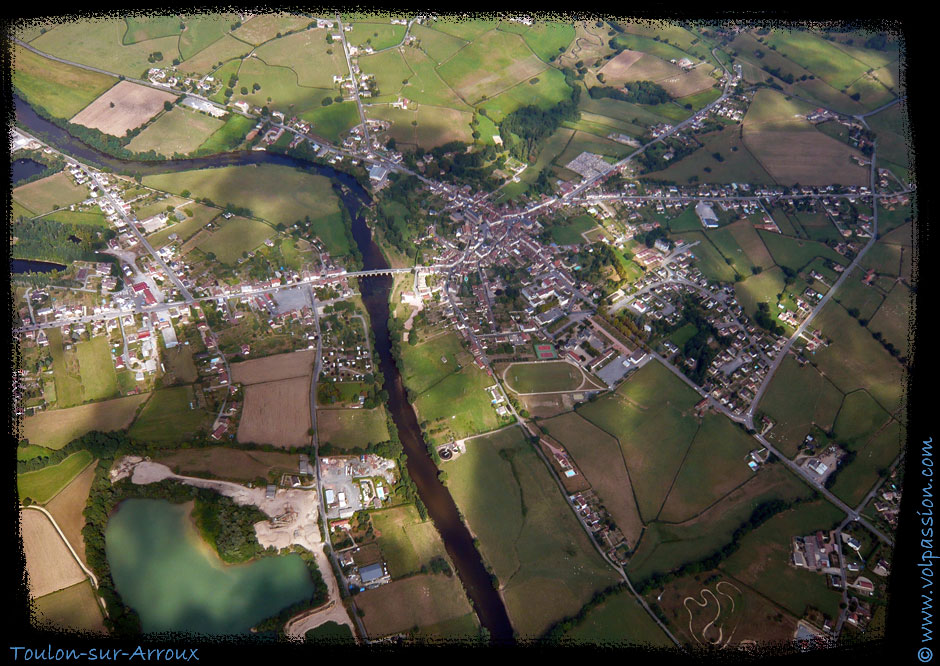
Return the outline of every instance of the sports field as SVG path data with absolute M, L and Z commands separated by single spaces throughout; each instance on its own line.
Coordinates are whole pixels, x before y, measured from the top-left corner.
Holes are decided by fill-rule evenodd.
M 509 388 L 515 392 L 525 394 L 576 390 L 581 386 L 584 380 L 583 372 L 575 365 L 566 361 L 550 361 L 534 363 L 515 363 L 507 367 L 503 376 Z
M 29 103 L 45 109 L 56 118 L 70 118 L 118 81 L 115 77 L 86 70 L 45 58 L 14 43 L 13 48 L 13 85 Z
M 60 449 L 74 439 L 93 430 L 105 432 L 126 428 L 132 421 L 137 409 L 147 398 L 149 394 L 141 394 L 73 407 L 68 409 L 46 410 L 24 418 L 22 436 L 33 444 L 52 449 Z
M 498 579 L 510 620 L 522 639 L 537 637 L 556 621 L 576 613 L 595 593 L 618 580 L 612 569 L 597 554 L 547 470 L 518 429 L 513 428 L 467 442 L 467 453 L 447 464 L 448 488 L 473 533 L 479 538 L 481 554 Z M 498 522 L 491 519 L 496 513 L 502 517 Z
M 165 102 L 174 103 L 176 95 L 124 80 L 110 89 L 72 118 L 70 122 L 99 130 L 104 133 L 119 137 L 123 137 L 127 131 L 141 126 L 163 110 Z
M 381 406 L 373 409 L 319 409 L 317 413 L 317 427 L 318 439 L 321 444 L 328 443 L 339 448 L 366 447 L 370 444 L 376 444 L 389 440 L 385 408 Z
M 170 112 L 164 114 L 139 134 L 127 145 L 127 149 L 136 152 L 146 152 L 153 150 L 162 155 L 171 156 L 176 153 L 186 155 L 194 151 L 206 142 L 213 133 L 226 124 L 220 119 L 176 105 Z

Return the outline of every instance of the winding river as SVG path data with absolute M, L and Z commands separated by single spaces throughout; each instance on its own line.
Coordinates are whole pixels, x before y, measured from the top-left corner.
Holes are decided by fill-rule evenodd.
M 362 297 L 370 317 L 381 369 L 385 379 L 384 387 L 390 396 L 387 406 L 397 427 L 399 436 L 408 458 L 408 471 L 438 531 L 483 626 L 487 628 L 493 642 L 507 643 L 512 641 L 512 628 L 501 597 L 493 587 L 482 560 L 448 490 L 438 479 L 438 470 L 427 451 L 412 405 L 408 402 L 401 377 L 392 354 L 388 326 L 391 276 L 363 279 L 360 284 Z M 346 186 L 346 192 L 339 193 L 352 218 L 352 232 L 367 270 L 387 268 L 388 263 L 373 239 L 363 213 L 371 198 L 354 178 L 329 167 L 262 151 L 243 151 L 201 158 L 147 162 L 123 161 L 104 154 L 82 143 L 39 115 L 20 98 L 14 96 L 16 121 L 53 147 L 84 162 L 119 172 L 145 175 L 195 169 L 250 164 L 275 164 L 304 169 L 329 178 Z

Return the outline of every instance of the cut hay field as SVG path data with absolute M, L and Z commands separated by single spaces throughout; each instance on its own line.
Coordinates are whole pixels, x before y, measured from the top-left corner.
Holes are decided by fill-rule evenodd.
M 472 610 L 457 576 L 435 575 L 419 575 L 390 583 L 357 595 L 356 604 L 364 613 L 362 619 L 369 636 L 376 637 L 409 632 L 412 628 L 438 624 L 465 616 Z
M 821 375 L 817 369 L 808 364 L 801 367 L 794 359 L 787 357 L 782 363 L 758 406 L 775 424 L 767 437 L 787 455 L 792 458 L 814 424 L 827 432 L 832 427 L 843 400 L 843 394 L 829 379 Z
M 245 400 L 237 435 L 238 441 L 244 443 L 269 444 L 286 448 L 309 445 L 310 439 L 308 432 L 311 427 L 310 408 L 310 378 L 301 376 L 288 379 L 248 385 L 244 390 Z
M 107 633 L 104 624 L 100 606 L 96 600 L 96 595 L 89 581 L 85 581 L 36 599 L 37 617 L 37 622 L 50 622 L 54 627 L 67 630 L 103 634 Z
M 578 414 L 619 440 L 636 496 L 641 515 L 647 523 L 658 516 L 672 483 L 700 425 L 690 413 L 700 397 L 659 363 L 648 363 L 637 371 L 612 394 L 582 405 L 577 410 Z
M 543 430 L 564 445 L 626 538 L 630 549 L 635 548 L 644 524 L 640 517 L 632 484 L 620 446 L 616 439 L 572 411 L 539 423 Z
M 87 185 L 77 185 L 66 171 L 62 171 L 52 175 L 15 188 L 12 194 L 14 201 L 27 209 L 35 215 L 39 215 L 86 200 L 89 196 L 89 189 Z
M 200 250 L 206 254 L 213 253 L 218 261 L 228 265 L 233 265 L 248 252 L 255 250 L 266 240 L 276 233 L 271 226 L 262 222 L 241 217 L 234 217 L 223 222 L 219 228 L 207 233 L 196 246 Z
M 448 477 L 447 486 L 469 527 L 479 540 L 481 554 L 497 577 L 509 617 L 520 638 L 535 638 L 563 617 L 574 615 L 596 592 L 619 580 L 594 550 L 546 468 L 517 428 L 468 441 L 466 453 L 446 465 Z M 492 515 L 500 515 L 500 521 L 492 521 Z
M 46 515 L 37 510 L 20 510 L 21 530 L 24 554 L 26 559 L 26 571 L 28 575 L 30 596 L 34 598 L 41 597 L 84 581 L 85 575 Z
M 283 379 L 298 377 L 309 377 L 313 371 L 313 366 L 316 354 L 311 350 L 303 350 L 301 351 L 258 358 L 231 364 L 232 379 L 233 383 L 248 384 L 263 383 Z
M 183 155 L 193 152 L 207 141 L 210 136 L 226 123 L 220 119 L 175 105 L 170 112 L 164 114 L 139 134 L 127 145 L 127 149 L 136 152 L 146 152 L 153 150 L 162 155 L 171 156 L 176 153 Z
M 50 512 L 65 536 L 82 561 L 87 564 L 84 541 L 82 530 L 85 524 L 84 512 L 95 473 L 96 465 L 89 465 L 77 476 L 46 505 L 46 509 Z
M 195 398 L 191 386 L 181 386 L 154 391 L 128 432 L 131 437 L 138 440 L 160 444 L 165 444 L 184 441 L 200 431 L 208 429 L 212 421 L 212 416 L 201 408 Z
M 369 513 L 383 557 L 387 563 L 390 576 L 395 579 L 411 574 L 417 573 L 434 558 L 448 559 L 438 532 L 430 520 L 421 520 L 413 504 L 409 504 Z
M 173 103 L 177 97 L 173 94 L 137 84 L 125 80 L 118 83 L 72 118 L 69 122 L 100 130 L 104 133 L 119 137 L 123 137 L 127 131 L 141 126 L 163 110 L 165 102 Z
M 841 185 L 863 185 L 869 181 L 870 171 L 850 159 L 851 155 L 862 155 L 843 143 L 819 132 L 775 130 L 771 131 L 755 131 L 744 128 L 743 143 L 765 169 L 779 184 L 822 185 L 837 183 Z
M 42 107 L 56 118 L 70 118 L 118 81 L 115 77 L 86 70 L 45 58 L 14 43 L 13 50 L 13 84 L 27 102 L 35 106 Z
M 48 466 L 39 470 L 17 474 L 17 481 L 18 493 L 21 500 L 28 497 L 40 504 L 45 504 L 64 488 L 83 470 L 92 462 L 92 454 L 84 449 L 70 455 L 57 464 Z
M 318 439 L 321 444 L 328 443 L 339 448 L 366 447 L 370 444 L 376 444 L 390 440 L 387 424 L 385 408 L 382 406 L 372 409 L 318 409 L 317 414 L 317 429 Z
M 708 70 L 701 68 L 686 71 L 673 64 L 653 55 L 642 53 L 626 50 L 619 55 L 607 62 L 598 72 L 604 75 L 604 85 L 619 87 L 637 81 L 651 81 L 658 84 L 672 97 L 676 99 L 699 93 L 714 87 L 716 80 L 709 76 Z
M 546 69 L 546 64 L 533 54 L 521 37 L 500 31 L 492 30 L 475 39 L 471 44 L 457 52 L 451 59 L 441 65 L 438 70 L 441 77 L 466 103 L 475 104 L 536 75 Z
M 60 449 L 74 439 L 88 432 L 95 430 L 105 432 L 127 428 L 133 419 L 139 406 L 146 400 L 149 394 L 141 394 L 64 409 L 43 411 L 24 418 L 22 436 L 33 444 L 53 449 Z
M 507 367 L 503 376 L 509 388 L 517 393 L 540 393 L 577 390 L 584 380 L 584 375 L 579 367 L 566 361 L 552 361 L 532 363 L 515 363 Z
M 271 472 L 289 473 L 297 473 L 299 469 L 299 460 L 297 455 L 277 452 L 234 449 L 222 447 L 195 448 L 168 451 L 154 457 L 154 461 L 167 465 L 176 473 L 184 475 L 194 475 L 211 474 L 219 478 L 240 482 L 253 481 L 259 477 L 269 478 Z
M 582 620 L 564 634 L 564 640 L 575 645 L 590 645 L 596 647 L 607 647 L 637 645 L 673 648 L 674 644 L 640 605 L 628 589 L 616 593 L 588 612 Z

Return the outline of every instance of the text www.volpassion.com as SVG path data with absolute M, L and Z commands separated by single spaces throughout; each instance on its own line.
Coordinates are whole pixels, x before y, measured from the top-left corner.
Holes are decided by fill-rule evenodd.
M 933 580 L 934 576 L 932 560 L 940 558 L 940 554 L 934 556 L 932 552 L 933 530 L 933 521 L 932 480 L 933 474 L 932 437 L 923 442 L 921 457 L 921 475 L 927 479 L 922 491 L 922 497 L 917 513 L 920 518 L 921 528 L 920 533 L 922 538 L 920 542 L 921 552 L 920 560 L 917 565 L 920 569 L 920 577 L 922 590 L 921 599 L 921 643 L 932 642 L 932 622 Z M 925 645 L 918 649 L 917 656 L 920 662 L 928 662 L 932 660 L 932 650 Z

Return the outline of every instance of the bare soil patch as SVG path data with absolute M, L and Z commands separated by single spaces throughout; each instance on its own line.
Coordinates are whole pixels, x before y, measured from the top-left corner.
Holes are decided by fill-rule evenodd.
M 143 125 L 163 109 L 164 101 L 172 102 L 177 98 L 172 94 L 127 81 L 121 81 L 72 118 L 70 122 L 99 130 L 107 134 L 120 137 L 125 135 L 127 131 Z
M 20 512 L 24 552 L 31 596 L 40 597 L 75 584 L 85 579 L 84 574 L 48 518 L 41 511 L 25 510 Z

